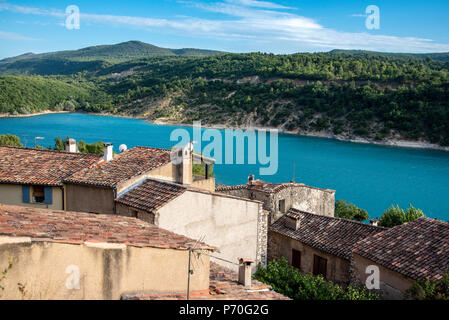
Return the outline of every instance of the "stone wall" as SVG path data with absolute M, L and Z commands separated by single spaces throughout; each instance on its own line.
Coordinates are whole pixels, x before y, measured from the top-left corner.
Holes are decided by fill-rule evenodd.
M 307 245 L 296 240 L 282 235 L 275 232 L 270 231 L 268 235 L 268 261 L 285 257 L 291 265 L 292 261 L 292 248 L 301 252 L 301 266 L 300 271 L 303 273 L 313 273 L 314 254 L 323 258 L 327 259 L 327 280 L 344 286 L 350 283 L 350 261 L 341 258 L 327 253 Z

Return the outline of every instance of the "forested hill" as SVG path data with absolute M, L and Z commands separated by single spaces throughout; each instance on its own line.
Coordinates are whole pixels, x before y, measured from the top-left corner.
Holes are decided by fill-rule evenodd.
M 372 56 L 385 57 L 394 58 L 417 59 L 431 59 L 444 62 L 449 62 L 449 53 L 427 53 L 421 54 L 399 53 L 390 53 L 380 52 L 361 50 L 339 50 L 337 49 L 330 52 L 333 53 L 347 55 Z
M 67 65 L 45 62 L 33 62 L 35 70 L 51 70 L 43 76 L 14 77 L 8 76 L 0 77 L 0 113 L 31 113 L 48 109 L 108 113 L 139 116 L 154 120 L 190 123 L 195 120 L 202 120 L 205 125 L 220 124 L 232 126 L 250 126 L 275 127 L 300 134 L 313 133 L 338 135 L 342 137 L 363 137 L 376 140 L 399 139 L 437 143 L 443 145 L 449 145 L 449 63 L 432 59 L 413 58 L 391 55 L 352 54 L 335 52 L 323 53 L 301 53 L 290 55 L 279 55 L 258 53 L 242 54 L 219 54 L 200 56 L 179 55 L 185 51 L 175 54 L 153 55 L 139 59 L 111 60 L 72 60 Z M 28 61 L 29 54 L 13 63 Z M 34 97 L 34 100 L 16 98 L 19 96 Z M 34 95 L 33 91 L 39 90 L 41 95 Z M 57 99 L 48 99 L 49 94 Z M 48 86 L 42 85 L 47 80 Z
M 0 61 L 0 74 L 7 75 L 51 75 L 62 74 L 66 75 L 87 70 L 94 71 L 99 68 L 121 62 L 154 56 L 209 56 L 222 53 L 218 51 L 187 48 L 181 49 L 169 49 L 159 47 L 138 41 L 130 41 L 114 45 L 108 45 L 94 46 L 76 50 L 55 52 L 39 54 L 28 53 L 15 57 L 4 59 Z

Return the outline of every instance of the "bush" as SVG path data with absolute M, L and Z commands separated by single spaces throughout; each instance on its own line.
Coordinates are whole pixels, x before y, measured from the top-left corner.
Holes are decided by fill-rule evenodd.
M 432 281 L 427 279 L 423 280 L 416 281 L 410 289 L 406 293 L 406 298 L 417 300 L 449 300 L 449 274 L 446 274 L 441 280 L 437 281 Z
M 22 142 L 21 144 L 20 139 L 19 137 L 14 135 L 7 134 L 5 135 L 0 135 L 0 146 L 10 146 L 19 147 L 23 147 Z
M 353 287 L 350 286 L 345 289 L 331 282 L 327 281 L 321 276 L 314 276 L 311 274 L 301 274 L 299 270 L 289 265 L 287 259 L 283 258 L 269 262 L 266 269 L 260 266 L 254 276 L 254 278 L 271 286 L 275 291 L 280 293 L 295 300 L 378 300 L 378 295 L 370 293 L 366 288 Z

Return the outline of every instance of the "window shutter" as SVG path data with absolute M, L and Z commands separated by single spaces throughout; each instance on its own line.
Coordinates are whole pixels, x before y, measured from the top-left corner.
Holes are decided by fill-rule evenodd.
M 22 188 L 22 201 L 25 203 L 29 203 L 30 201 L 30 186 L 26 185 L 23 185 Z
M 44 190 L 45 199 L 44 202 L 46 204 L 52 204 L 52 187 L 45 187 Z

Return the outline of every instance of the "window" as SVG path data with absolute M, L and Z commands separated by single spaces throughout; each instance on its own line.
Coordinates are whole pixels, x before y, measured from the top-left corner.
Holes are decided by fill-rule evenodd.
M 32 198 L 34 203 L 44 203 L 45 201 L 45 194 L 44 187 L 40 186 L 33 186 L 32 189 Z
M 23 185 L 22 188 L 22 201 L 25 203 L 53 204 L 52 197 L 52 187 L 34 186 L 27 185 Z
M 138 216 L 138 211 L 134 210 L 131 210 L 131 217 L 137 218 Z
M 314 255 L 313 274 L 316 275 L 322 275 L 326 280 L 327 274 L 327 259 L 321 257 L 317 255 Z
M 297 250 L 293 249 L 292 250 L 292 266 L 298 269 L 302 268 L 301 267 L 301 252 Z
M 285 213 L 285 199 L 281 199 L 283 200 L 279 200 L 279 212 L 284 213 Z

